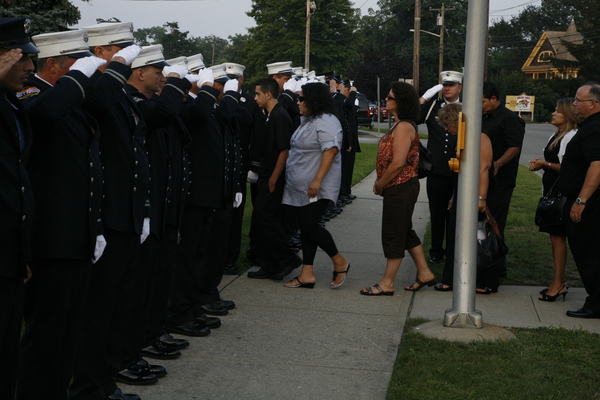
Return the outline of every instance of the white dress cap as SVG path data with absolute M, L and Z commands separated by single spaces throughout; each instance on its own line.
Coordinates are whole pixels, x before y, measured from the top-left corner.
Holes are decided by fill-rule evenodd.
M 226 74 L 227 74 L 229 78 L 233 79 L 241 77 L 243 77 L 243 74 L 246 67 L 245 66 L 240 64 L 232 63 L 226 62 L 228 63 L 225 63 Z
M 189 70 L 194 72 L 200 69 L 206 68 L 204 63 L 202 54 L 199 53 L 194 55 L 187 57 Z
M 162 68 L 169 65 L 165 60 L 163 53 L 163 46 L 160 44 L 142 47 L 142 48 L 137 58 L 133 62 L 131 66 L 132 69 L 147 66 L 153 66 L 157 68 Z
M 304 69 L 301 67 L 293 67 L 293 71 L 297 78 L 300 78 L 304 76 Z
M 61 32 L 47 33 L 33 36 L 32 38 L 37 47 L 40 51 L 37 58 L 42 59 L 51 57 L 68 56 L 78 58 L 86 57 L 93 55 L 89 52 L 88 35 L 85 30 L 72 30 Z
M 291 61 L 286 61 L 284 62 L 279 62 L 268 64 L 267 63 L 268 75 L 280 74 L 287 75 L 293 75 L 294 73 Z
M 173 58 L 165 61 L 170 65 L 173 66 L 178 66 L 182 67 L 186 70 L 188 70 L 188 61 L 187 57 L 183 56 Z
M 465 75 L 463 73 L 454 71 L 444 71 L 440 73 L 440 78 L 442 82 L 442 84 L 462 84 L 463 75 Z
M 314 70 L 312 71 L 311 71 L 307 73 L 307 77 L 308 79 L 312 79 L 316 78 L 316 74 Z
M 326 80 L 325 75 L 319 75 L 321 76 L 316 76 L 316 79 L 320 82 L 324 84 L 326 84 Z
M 121 47 L 126 47 L 135 43 L 135 40 L 133 34 L 133 24 L 130 22 L 125 22 L 121 23 L 101 23 L 82 28 L 88 32 L 89 39 L 88 42 L 89 47 L 100 46 L 117 45 Z
M 213 71 L 214 77 L 214 81 L 218 82 L 223 83 L 229 80 L 229 79 L 226 72 L 225 65 L 226 64 L 219 64 L 210 67 Z

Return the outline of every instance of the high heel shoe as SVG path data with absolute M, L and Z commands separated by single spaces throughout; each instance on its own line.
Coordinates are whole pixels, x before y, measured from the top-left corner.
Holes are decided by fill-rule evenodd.
M 304 283 L 299 280 L 299 276 L 297 276 L 291 280 L 288 284 L 284 284 L 284 287 L 291 288 L 302 288 L 313 289 L 315 285 L 315 282 L 305 283 Z M 292 284 L 295 280 L 298 284 Z
M 564 286 L 567 290 L 568 292 L 569 286 L 570 288 L 568 281 L 563 281 L 563 288 Z M 550 288 L 544 288 L 546 289 L 542 289 L 539 293 L 543 295 L 547 293 L 549 289 Z
M 554 302 L 559 296 L 563 295 L 563 302 L 565 301 L 566 295 L 568 292 L 568 287 L 564 285 L 563 285 L 557 294 L 550 296 L 547 293 L 543 293 L 541 297 L 539 297 L 539 301 Z M 563 292 L 560 291 L 564 289 L 565 291 Z

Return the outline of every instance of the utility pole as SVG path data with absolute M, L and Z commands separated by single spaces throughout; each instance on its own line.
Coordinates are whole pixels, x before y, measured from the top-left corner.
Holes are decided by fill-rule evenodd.
M 420 48 L 420 30 L 421 4 L 421 0 L 415 0 L 414 32 L 414 38 L 413 47 L 414 51 L 413 58 L 413 85 L 419 93 L 419 72 L 420 64 L 419 66 Z
M 437 11 L 438 13 L 437 20 L 437 24 L 440 28 L 440 36 L 439 34 L 440 39 L 439 58 L 439 73 L 443 72 L 443 64 L 444 42 L 444 29 L 445 29 L 444 25 L 445 11 L 454 11 L 456 8 L 447 8 L 443 3 L 441 8 L 431 8 L 430 6 L 430 11 Z M 441 83 L 441 77 L 440 80 Z
M 306 25 L 305 48 L 305 59 L 304 68 L 309 70 L 310 54 L 310 22 L 312 16 L 316 10 L 316 5 L 314 1 L 307 0 L 306 19 Z

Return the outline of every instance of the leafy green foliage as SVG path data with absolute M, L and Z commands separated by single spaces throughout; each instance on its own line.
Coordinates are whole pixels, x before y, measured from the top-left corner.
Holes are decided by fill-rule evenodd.
M 5 17 L 28 17 L 31 21 L 31 34 L 34 35 L 51 32 L 55 32 L 67 30 L 69 25 L 77 24 L 81 16 L 77 7 L 67 0 L 0 0 L 0 16 Z

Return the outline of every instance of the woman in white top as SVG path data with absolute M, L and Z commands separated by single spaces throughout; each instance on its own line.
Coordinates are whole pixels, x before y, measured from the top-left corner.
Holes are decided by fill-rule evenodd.
M 302 95 L 297 99 L 301 117 L 301 124 L 291 138 L 291 147 L 286 164 L 286 181 L 282 203 L 295 207 L 300 227 L 303 256 L 303 264 L 301 273 L 284 286 L 291 288 L 313 288 L 316 280 L 313 270 L 313 265 L 317 247 L 321 247 L 331 257 L 334 267 L 331 288 L 339 288 L 345 280 L 350 266 L 349 261 L 338 252 L 334 241 L 329 232 L 319 224 L 322 215 L 330 201 L 336 201 L 339 193 L 341 178 L 341 158 L 342 126 L 335 114 L 335 105 L 327 86 L 320 83 L 310 83 L 302 86 Z
M 568 143 L 577 131 L 579 119 L 575 112 L 572 99 L 558 99 L 551 123 L 558 128 L 544 149 L 544 160 L 537 158 L 531 161 L 529 167 L 531 171 L 545 170 L 542 179 L 544 196 L 550 191 L 559 178 L 562 159 Z M 552 302 L 562 295 L 564 300 L 569 288 L 568 284 L 564 279 L 564 274 L 567 254 L 566 233 L 564 225 L 559 225 L 544 228 L 540 227 L 538 231 L 549 233 L 551 241 L 554 261 L 554 279 L 550 286 L 540 292 L 539 300 Z

